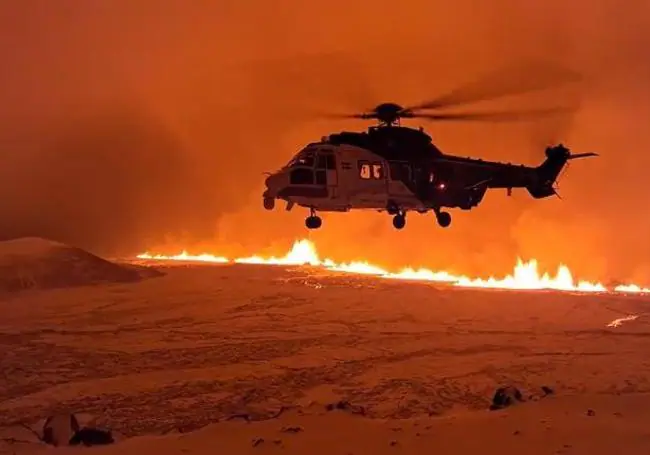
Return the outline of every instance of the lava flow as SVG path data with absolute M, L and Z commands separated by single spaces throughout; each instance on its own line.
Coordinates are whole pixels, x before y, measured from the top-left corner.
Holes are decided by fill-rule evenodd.
M 338 263 L 330 259 L 320 259 L 314 244 L 308 240 L 301 240 L 295 242 L 290 252 L 280 258 L 255 256 L 232 259 L 210 254 L 191 255 L 184 251 L 177 255 L 170 256 L 146 253 L 136 256 L 140 259 L 191 262 L 255 264 L 262 265 L 307 265 L 325 268 L 329 270 L 357 274 L 372 275 L 388 279 L 442 282 L 461 287 L 524 290 L 539 290 L 546 289 L 562 291 L 593 292 L 610 292 L 640 294 L 650 293 L 650 288 L 645 288 L 635 285 L 620 285 L 610 289 L 601 284 L 584 281 L 575 281 L 569 269 L 564 265 L 559 266 L 555 275 L 540 274 L 535 258 L 525 263 L 519 258 L 512 274 L 502 278 L 475 278 L 422 268 L 417 269 L 405 268 L 398 272 L 392 272 L 366 262 Z

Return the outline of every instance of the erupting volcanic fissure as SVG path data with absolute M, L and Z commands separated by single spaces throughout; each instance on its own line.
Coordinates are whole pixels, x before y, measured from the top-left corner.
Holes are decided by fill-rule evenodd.
M 261 265 L 307 265 L 319 267 L 334 271 L 375 276 L 388 279 L 440 282 L 461 287 L 525 290 L 540 290 L 545 289 L 563 291 L 594 292 L 641 293 L 650 295 L 650 289 L 634 285 L 620 285 L 609 289 L 602 284 L 580 280 L 575 281 L 568 267 L 564 265 L 559 266 L 555 275 L 539 272 L 536 259 L 525 262 L 519 258 L 512 274 L 502 278 L 475 278 L 422 268 L 417 269 L 405 268 L 398 272 L 392 272 L 366 262 L 339 263 L 329 259 L 320 259 L 314 244 L 308 240 L 300 240 L 295 242 L 291 250 L 283 257 L 267 257 L 255 256 L 232 259 L 211 254 L 192 255 L 184 251 L 177 255 L 163 255 L 146 253 L 136 256 L 140 259 L 168 261 L 181 261 L 190 262 L 256 264 Z

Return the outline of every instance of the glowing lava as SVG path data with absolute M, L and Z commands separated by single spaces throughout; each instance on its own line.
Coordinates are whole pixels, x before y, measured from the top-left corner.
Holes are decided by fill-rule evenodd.
M 619 285 L 612 289 L 608 289 L 600 283 L 595 283 L 584 281 L 575 281 L 569 269 L 564 265 L 559 266 L 555 275 L 540 274 L 536 259 L 524 262 L 519 258 L 512 274 L 502 278 L 490 277 L 486 279 L 456 275 L 443 271 L 434 271 L 424 268 L 417 269 L 405 268 L 398 272 L 391 272 L 375 265 L 363 262 L 338 263 L 329 259 L 321 260 L 313 243 L 308 240 L 301 240 L 295 242 L 290 252 L 281 258 L 254 256 L 231 260 L 227 258 L 210 254 L 191 255 L 184 251 L 180 254 L 171 256 L 145 253 L 138 256 L 139 259 L 193 262 L 254 264 L 263 265 L 307 265 L 325 268 L 329 270 L 355 274 L 372 275 L 387 279 L 443 282 L 462 287 L 524 290 L 536 290 L 547 289 L 563 291 L 592 292 L 610 292 L 640 294 L 650 294 L 650 288 L 643 288 L 636 285 Z
M 142 254 L 136 257 L 141 259 L 158 260 L 170 260 L 179 261 L 196 262 L 219 263 L 228 263 L 231 261 L 227 258 L 209 254 L 191 255 L 184 251 L 179 254 L 172 256 L 159 255 L 159 254 L 152 255 L 147 253 Z

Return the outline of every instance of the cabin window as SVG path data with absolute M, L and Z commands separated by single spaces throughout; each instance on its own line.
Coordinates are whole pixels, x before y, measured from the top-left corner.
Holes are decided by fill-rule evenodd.
M 322 154 L 321 154 L 317 156 L 316 167 L 318 169 L 326 169 L 327 167 L 327 156 Z
M 367 161 L 359 161 L 359 172 L 360 178 L 365 179 L 370 179 L 383 180 L 385 177 L 383 164 L 379 162 L 375 162 L 371 163 Z
M 302 184 L 314 184 L 314 175 L 312 170 L 303 168 L 299 168 L 294 170 L 290 174 L 290 183 L 299 185 Z
M 370 163 L 366 161 L 359 161 L 359 175 L 361 179 L 370 179 L 372 176 Z
M 384 179 L 384 176 L 383 167 L 381 163 L 373 163 L 372 166 L 372 178 L 375 179 Z

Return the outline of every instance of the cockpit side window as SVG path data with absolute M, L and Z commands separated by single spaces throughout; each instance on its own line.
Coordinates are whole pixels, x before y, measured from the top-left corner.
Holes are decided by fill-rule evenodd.
M 333 154 L 327 154 L 326 157 L 326 168 L 329 170 L 336 170 L 336 166 L 335 157 Z
M 318 156 L 316 162 L 316 169 L 336 170 L 335 159 L 334 155 L 332 153 L 326 152 L 325 153 L 321 152 Z

